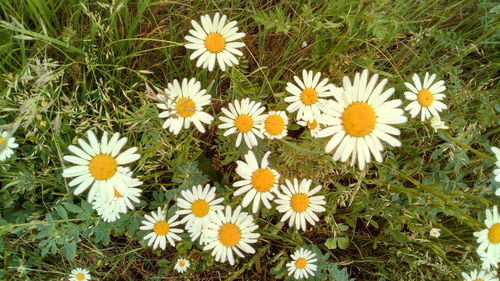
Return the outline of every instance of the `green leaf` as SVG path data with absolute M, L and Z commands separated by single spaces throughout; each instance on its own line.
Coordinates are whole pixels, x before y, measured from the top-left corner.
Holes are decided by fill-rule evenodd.
M 59 204 L 56 208 L 56 211 L 57 213 L 62 219 L 67 220 L 68 220 L 68 216 L 66 210 L 60 205 Z
M 77 214 L 83 213 L 83 210 L 78 206 L 72 203 L 68 202 L 63 202 L 64 207 L 70 212 Z

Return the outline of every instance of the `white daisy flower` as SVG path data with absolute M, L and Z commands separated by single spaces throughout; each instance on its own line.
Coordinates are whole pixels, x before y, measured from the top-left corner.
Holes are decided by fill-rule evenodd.
M 462 276 L 464 279 L 464 281 L 500 281 L 498 280 L 500 279 L 496 278 L 496 274 L 495 272 L 491 272 L 479 271 L 475 270 L 468 273 L 462 272 Z
M 277 194 L 278 198 L 274 202 L 279 205 L 275 208 L 281 213 L 285 213 L 281 219 L 282 222 L 288 220 L 288 224 L 291 228 L 294 225 L 297 229 L 301 229 L 305 231 L 307 222 L 312 225 L 314 225 L 320 220 L 315 213 L 324 212 L 325 208 L 321 206 L 326 204 L 323 196 L 312 196 L 321 190 L 322 186 L 318 185 L 310 191 L 310 186 L 313 180 L 309 179 L 304 179 L 299 183 L 298 179 L 294 177 L 293 184 L 289 179 L 285 180 L 286 185 L 281 185 L 282 193 Z
M 181 128 L 188 129 L 192 122 L 201 133 L 205 133 L 205 129 L 202 123 L 209 124 L 214 120 L 213 116 L 203 111 L 202 107 L 211 104 L 211 96 L 207 94 L 205 89 L 201 89 L 201 83 L 194 78 L 190 79 L 184 78 L 180 84 L 178 80 L 174 78 L 173 83 L 169 83 L 165 90 L 165 95 L 159 94 L 156 97 L 162 102 L 157 104 L 158 109 L 166 110 L 159 114 L 159 118 L 166 118 L 166 120 L 163 124 L 163 128 L 167 129 L 172 133 L 176 135 L 180 133 Z
M 297 115 L 297 119 L 301 119 L 312 122 L 315 119 L 319 118 L 325 104 L 326 100 L 322 98 L 333 96 L 333 91 L 341 90 L 328 83 L 327 77 L 320 82 L 321 74 L 320 72 L 314 74 L 312 71 L 303 70 L 302 75 L 302 80 L 297 76 L 293 77 L 297 85 L 289 82 L 287 84 L 286 91 L 292 95 L 285 98 L 285 102 L 291 103 L 286 110 L 291 113 L 298 111 Z
M 364 169 L 366 164 L 371 162 L 372 155 L 377 162 L 382 162 L 382 152 L 384 148 L 381 139 L 393 146 L 401 146 L 401 141 L 390 135 L 399 135 L 400 131 L 390 125 L 403 123 L 407 121 L 403 110 L 398 107 L 403 103 L 398 99 L 386 101 L 394 92 L 394 88 L 382 91 L 388 80 L 386 79 L 377 84 L 378 74 L 373 75 L 368 82 L 368 70 L 364 70 L 361 75 L 356 73 L 353 85 L 348 77 L 344 77 L 343 82 L 344 91 L 338 91 L 334 92 L 335 101 L 329 101 L 327 109 L 320 120 L 327 127 L 318 133 L 318 137 L 325 137 L 332 136 L 325 148 L 326 153 L 336 149 L 333 155 L 333 160 L 345 162 L 351 157 L 351 167 L 357 162 L 359 169 Z
M 251 101 L 248 97 L 241 100 L 235 100 L 234 103 L 229 103 L 229 110 L 222 108 L 222 112 L 226 115 L 219 118 L 223 123 L 218 127 L 221 129 L 227 129 L 224 133 L 224 137 L 236 133 L 238 133 L 236 141 L 236 145 L 238 148 L 243 138 L 248 148 L 251 148 L 258 145 L 258 142 L 256 136 L 263 140 L 263 135 L 259 130 L 260 125 L 264 117 L 263 113 L 265 109 L 260 102 Z
M 75 268 L 77 269 L 73 269 L 69 275 L 69 281 L 87 281 L 91 280 L 91 276 L 88 270 L 81 268 Z
M 180 273 L 184 273 L 190 266 L 190 264 L 189 260 L 183 258 L 179 258 L 176 263 L 174 267 L 175 270 Z
M 140 155 L 136 153 L 138 147 L 132 147 L 121 153 L 119 153 L 126 143 L 128 138 L 119 138 L 119 133 L 114 133 L 108 142 L 108 133 L 104 131 L 100 143 L 93 132 L 90 129 L 87 133 L 89 143 L 81 139 L 77 139 L 81 148 L 73 145 L 68 146 L 69 150 L 77 156 L 67 155 L 62 159 L 77 165 L 63 170 L 62 177 L 74 177 L 76 178 L 69 182 L 69 186 L 77 186 L 74 192 L 75 196 L 81 193 L 91 186 L 88 196 L 88 201 L 91 202 L 97 197 L 102 196 L 109 200 L 113 199 L 115 187 L 120 194 L 126 193 L 127 183 L 126 185 L 127 177 L 119 172 L 118 168 L 122 165 L 128 164 L 139 159 Z
M 288 117 L 284 111 L 271 111 L 264 115 L 263 121 L 260 126 L 261 132 L 270 139 L 280 139 L 286 136 L 287 134 Z
M 252 232 L 259 228 L 254 222 L 253 217 L 246 212 L 241 212 L 241 206 L 238 206 L 233 212 L 231 206 L 226 206 L 225 212 L 221 211 L 217 211 L 211 215 L 211 221 L 209 224 L 206 232 L 206 236 L 208 244 L 204 247 L 204 250 L 212 250 L 212 254 L 215 258 L 216 261 L 223 262 L 229 261 L 232 266 L 235 262 L 233 252 L 239 256 L 244 257 L 243 252 L 251 254 L 255 254 L 255 249 L 249 245 L 257 242 L 257 239 L 261 234 Z
M 421 113 L 421 121 L 425 121 L 431 117 L 431 115 L 435 116 L 439 116 L 439 112 L 440 112 L 448 107 L 440 101 L 446 96 L 440 93 L 446 90 L 443 79 L 433 84 L 432 84 L 436 77 L 436 74 L 432 74 L 429 78 L 429 74 L 427 71 L 422 84 L 418 75 L 414 73 L 413 78 L 414 86 L 411 83 L 405 82 L 406 87 L 411 91 L 404 92 L 406 99 L 413 101 L 405 107 L 405 110 L 409 111 L 412 118 L 416 117 L 420 111 Z
M 154 250 L 159 247 L 164 250 L 166 246 L 167 239 L 172 247 L 175 247 L 175 241 L 180 241 L 181 237 L 176 234 L 179 233 L 183 233 L 182 229 L 172 228 L 182 223 L 180 221 L 176 221 L 179 215 L 175 215 L 167 221 L 164 213 L 159 206 L 157 212 L 151 212 L 151 216 L 146 214 L 141 226 L 140 227 L 141 230 L 154 230 L 146 235 L 142 240 L 148 240 L 148 246 L 152 246 Z
M 14 153 L 13 149 L 17 148 L 19 145 L 15 142 L 15 138 L 11 136 L 12 137 L 7 136 L 9 135 L 7 131 L 0 131 L 0 161 L 3 161 L 8 158 L 12 156 Z
M 495 165 L 496 165 L 496 169 L 494 169 L 494 173 L 495 177 L 494 180 L 499 183 L 500 183 L 500 149 L 496 147 L 492 147 L 492 151 L 495 155 L 496 160 Z M 500 196 L 500 188 L 497 188 L 496 192 L 494 193 L 498 196 Z
M 474 236 L 478 238 L 477 241 L 480 244 L 477 251 L 480 256 L 484 257 L 484 261 L 491 265 L 496 267 L 500 259 L 500 217 L 498 211 L 497 206 L 494 206 L 492 210 L 488 209 L 486 211 L 486 218 L 484 222 L 487 228 L 483 230 L 478 232 L 474 232 Z
M 243 180 L 238 181 L 233 184 L 234 187 L 239 187 L 239 189 L 234 192 L 234 196 L 238 196 L 244 193 L 246 193 L 241 204 L 243 207 L 247 207 L 253 201 L 252 212 L 257 213 L 261 200 L 266 208 L 271 208 L 270 200 L 271 202 L 275 196 L 272 194 L 277 192 L 279 187 L 278 182 L 280 175 L 276 170 L 269 168 L 269 163 L 268 158 L 271 152 L 266 152 L 261 162 L 260 167 L 255 155 L 252 151 L 249 151 L 245 156 L 245 162 L 237 160 L 237 165 L 236 172 Z
M 236 56 L 243 56 L 243 53 L 238 49 L 246 45 L 242 42 L 235 42 L 246 35 L 238 31 L 236 20 L 226 24 L 227 16 L 216 13 L 212 21 L 209 15 L 201 16 L 201 26 L 196 21 L 192 20 L 191 22 L 194 29 L 189 30 L 190 35 L 184 38 L 191 43 L 185 45 L 186 48 L 195 50 L 189 58 L 193 60 L 197 58 L 196 67 L 208 68 L 209 71 L 213 71 L 216 61 L 223 72 L 226 68 L 226 65 L 230 67 L 239 63 Z
M 307 278 L 314 276 L 316 271 L 317 271 L 317 267 L 316 263 L 317 261 L 316 254 L 309 250 L 302 248 L 291 255 L 292 261 L 286 264 L 288 271 L 288 275 L 292 276 L 296 279 Z
M 437 228 L 432 228 L 429 232 L 429 234 L 430 236 L 435 238 L 439 238 L 441 234 L 441 229 Z
M 112 199 L 108 200 L 102 196 L 97 196 L 92 204 L 93 209 L 97 210 L 98 215 L 102 217 L 105 222 L 113 222 L 119 219 L 121 214 L 127 213 L 128 209 L 133 210 L 135 209 L 131 201 L 138 203 L 140 202 L 139 196 L 142 194 L 142 190 L 136 187 L 141 185 L 144 183 L 137 179 L 132 177 L 132 171 L 128 168 L 119 168 L 119 172 L 128 177 L 125 179 L 126 185 L 125 192 L 121 193 L 114 187 L 114 195 Z
M 446 124 L 442 121 L 441 120 L 439 116 L 433 116 L 429 119 L 430 121 L 431 127 L 433 128 L 435 132 L 440 129 L 449 129 L 449 127 L 445 125 Z
M 318 133 L 321 129 L 321 123 L 318 122 L 319 119 L 315 119 L 311 121 L 313 122 L 308 121 L 300 120 L 297 121 L 297 124 L 301 126 L 306 127 L 308 128 L 310 133 L 312 137 L 316 138 L 318 134 Z
M 177 205 L 179 209 L 176 213 L 179 215 L 184 216 L 181 221 L 181 223 L 187 223 L 185 228 L 188 232 L 193 242 L 200 237 L 200 243 L 202 244 L 205 242 L 204 235 L 202 235 L 203 230 L 206 226 L 210 219 L 210 215 L 215 211 L 220 211 L 225 208 L 220 204 L 225 198 L 216 198 L 215 195 L 216 188 L 207 184 L 203 189 L 202 185 L 193 186 L 191 190 L 181 190 L 181 197 L 177 197 Z

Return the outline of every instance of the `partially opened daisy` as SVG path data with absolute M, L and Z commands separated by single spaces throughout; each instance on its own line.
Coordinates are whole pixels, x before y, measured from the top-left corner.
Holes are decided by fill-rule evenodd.
M 91 280 L 91 276 L 88 270 L 81 268 L 75 268 L 77 269 L 73 269 L 69 275 L 69 280 L 72 281 L 87 281 Z
M 158 94 L 157 97 L 161 102 L 156 106 L 164 111 L 158 116 L 167 120 L 163 123 L 163 128 L 165 128 L 175 135 L 179 134 L 180 130 L 183 128 L 188 129 L 192 122 L 200 132 L 204 133 L 205 129 L 202 123 L 209 124 L 214 120 L 213 116 L 203 111 L 202 107 L 211 104 L 211 96 L 207 94 L 205 89 L 201 89 L 201 83 L 194 78 L 190 79 L 184 78 L 180 84 L 178 80 L 174 78 L 173 83 L 169 83 L 165 91 L 165 95 Z
M 477 250 L 478 254 L 482 257 L 484 262 L 496 267 L 500 261 L 500 217 L 498 211 L 497 206 L 494 206 L 492 210 L 488 209 L 486 211 L 486 218 L 484 222 L 487 228 L 483 230 L 478 232 L 474 232 L 474 236 L 478 238 L 477 241 L 480 244 Z
M 284 111 L 270 111 L 269 113 L 265 114 L 262 122 L 260 128 L 261 132 L 266 136 L 271 139 L 278 139 L 282 138 L 287 135 L 288 117 Z
M 443 80 L 437 81 L 436 83 L 432 84 L 436 77 L 436 74 L 430 75 L 426 72 L 422 83 L 417 73 L 413 75 L 413 86 L 411 83 L 405 82 L 406 87 L 411 91 L 404 92 L 406 99 L 413 101 L 405 107 L 405 110 L 409 111 L 412 118 L 418 115 L 419 111 L 421 114 L 421 121 L 428 120 L 431 116 L 439 116 L 439 112 L 440 112 L 448 107 L 440 101 L 446 96 L 442 92 L 446 90 Z
M 259 144 L 256 137 L 263 139 L 263 135 L 259 129 L 264 117 L 263 113 L 265 109 L 260 102 L 252 101 L 248 98 L 240 100 L 236 100 L 232 103 L 229 104 L 229 110 L 225 108 L 221 108 L 225 116 L 221 116 L 220 119 L 223 123 L 218 128 L 225 129 L 224 136 L 226 136 L 237 133 L 236 145 L 238 148 L 243 138 L 248 148 L 251 148 Z
M 241 206 L 239 206 L 233 211 L 230 206 L 226 206 L 225 211 L 217 211 L 213 214 L 205 235 L 208 243 L 204 248 L 204 250 L 212 250 L 212 254 L 215 258 L 216 261 L 223 262 L 228 261 L 231 266 L 235 263 L 234 253 L 241 257 L 245 257 L 243 253 L 255 254 L 255 249 L 250 244 L 256 243 L 261 234 L 253 232 L 259 228 L 254 222 L 253 217 L 246 212 L 241 212 Z
M 184 217 L 182 218 L 181 223 L 186 223 L 186 229 L 189 233 L 192 241 L 196 241 L 200 236 L 201 240 L 200 243 L 204 243 L 204 235 L 202 235 L 202 231 L 206 226 L 210 219 L 210 215 L 215 211 L 223 210 L 225 208 L 220 204 L 225 198 L 215 198 L 215 192 L 216 188 L 207 184 L 203 189 L 202 185 L 193 186 L 191 190 L 181 190 L 181 196 L 177 198 L 177 205 L 179 209 L 176 213 Z
M 125 192 L 121 193 L 114 187 L 114 195 L 112 199 L 108 200 L 103 196 L 97 196 L 93 202 L 92 207 L 97 211 L 98 215 L 102 217 L 105 222 L 113 222 L 119 219 L 121 214 L 127 213 L 128 209 L 135 210 L 132 202 L 139 203 L 140 201 L 139 197 L 143 191 L 137 187 L 143 184 L 143 182 L 137 179 L 132 177 L 132 173 L 129 168 L 121 168 L 120 166 L 119 171 L 126 176 L 125 182 L 126 184 Z
M 176 263 L 174 267 L 174 268 L 177 272 L 182 273 L 186 271 L 189 268 L 190 264 L 189 260 L 183 258 L 179 258 Z
M 321 124 L 317 121 L 320 119 L 314 119 L 311 123 L 311 121 L 298 120 L 297 123 L 299 125 L 308 128 L 310 133 L 312 137 L 316 138 L 318 134 L 318 133 L 321 129 Z
M 286 264 L 288 271 L 288 275 L 294 277 L 295 279 L 308 278 L 315 275 L 317 268 L 316 262 L 317 262 L 316 254 L 309 250 L 301 248 L 291 255 L 292 261 Z
M 441 229 L 437 228 L 432 228 L 429 232 L 429 234 L 431 237 L 438 238 L 441 236 Z
M 17 148 L 19 145 L 15 142 L 15 138 L 11 136 L 9 138 L 9 133 L 6 131 L 0 131 L 0 161 L 4 161 L 6 159 L 10 157 L 14 154 L 14 150 L 13 149 Z
M 344 77 L 343 82 L 344 92 L 334 92 L 336 101 L 330 100 L 324 113 L 321 118 L 321 123 L 327 127 L 318 132 L 318 137 L 332 137 L 325 147 L 325 152 L 330 152 L 335 149 L 333 156 L 334 161 L 346 162 L 349 158 L 351 167 L 357 162 L 359 169 L 364 169 L 366 164 L 371 162 L 372 157 L 379 162 L 383 161 L 382 152 L 384 148 L 381 141 L 387 142 L 393 146 L 400 146 L 401 142 L 392 135 L 399 135 L 400 131 L 391 125 L 403 123 L 407 121 L 403 110 L 399 108 L 402 102 L 397 99 L 387 101 L 394 94 L 394 88 L 382 91 L 388 80 L 386 78 L 377 84 L 378 74 L 373 75 L 368 82 L 368 70 L 364 70 L 361 75 L 356 73 L 353 84 L 348 77 Z
M 434 129 L 434 132 L 437 132 L 437 130 L 442 129 L 449 129 L 449 127 L 445 125 L 445 122 L 441 121 L 440 117 L 438 116 L 432 116 L 429 120 L 432 128 Z
M 253 200 L 252 212 L 255 213 L 258 211 L 261 200 L 266 208 L 271 208 L 270 200 L 271 202 L 274 197 L 274 193 L 278 192 L 278 182 L 280 175 L 277 171 L 269 167 L 269 163 L 268 159 L 271 152 L 266 152 L 260 164 L 260 166 L 254 153 L 251 150 L 244 156 L 245 162 L 237 160 L 237 165 L 236 172 L 243 180 L 238 181 L 233 184 L 234 187 L 239 187 L 239 189 L 234 192 L 234 196 L 238 196 L 242 194 L 246 193 L 241 204 L 243 207 L 247 207 Z
M 185 45 L 186 48 L 195 50 L 189 58 L 193 60 L 197 58 L 196 66 L 206 68 L 211 72 L 217 62 L 222 71 L 226 70 L 226 65 L 230 67 L 239 63 L 236 56 L 241 56 L 244 54 L 238 49 L 246 45 L 242 42 L 237 41 L 245 36 L 245 33 L 238 32 L 237 21 L 232 21 L 226 24 L 227 16 L 216 13 L 212 21 L 209 15 L 205 15 L 201 16 L 201 25 L 197 22 L 193 20 L 191 22 L 194 29 L 189 30 L 190 35 L 184 38 L 191 43 Z
M 164 250 L 166 247 L 166 243 L 168 239 L 168 241 L 172 247 L 175 247 L 175 241 L 180 241 L 181 237 L 176 234 L 183 233 L 182 229 L 174 228 L 174 227 L 182 223 L 177 221 L 178 215 L 175 215 L 167 221 L 164 213 L 159 206 L 157 212 L 151 212 L 151 216 L 146 214 L 141 226 L 140 227 L 141 230 L 145 230 L 152 231 L 143 238 L 144 240 L 148 240 L 148 246 L 152 246 L 154 250 L 159 247 Z
M 464 281 L 496 281 L 500 280 L 496 277 L 496 273 L 495 272 L 491 272 L 479 271 L 475 270 L 468 273 L 462 272 L 462 276 L 464 279 Z
M 311 71 L 302 70 L 302 81 L 298 76 L 294 76 L 294 79 L 297 85 L 289 82 L 287 84 L 286 91 L 292 95 L 285 98 L 285 102 L 291 103 L 290 104 L 287 109 L 288 112 L 292 113 L 297 111 L 297 119 L 301 119 L 312 122 L 315 119 L 319 118 L 320 116 L 326 101 L 324 98 L 332 96 L 334 91 L 340 91 L 342 90 L 328 83 L 327 77 L 320 81 L 321 73 L 314 73 Z
M 307 223 L 314 225 L 320 220 L 315 213 L 324 212 L 325 208 L 323 207 L 326 203 L 323 196 L 313 196 L 321 190 L 322 186 L 318 185 L 310 191 L 310 186 L 312 182 L 312 179 L 304 179 L 299 182 L 297 178 L 294 178 L 293 182 L 289 180 L 285 180 L 286 185 L 281 185 L 281 193 L 278 193 L 278 198 L 273 201 L 278 205 L 276 208 L 280 213 L 285 213 L 281 219 L 282 222 L 288 220 L 288 224 L 290 227 L 294 226 L 298 229 L 306 230 Z
M 115 189 L 121 194 L 126 193 L 127 181 L 127 177 L 123 174 L 119 172 L 119 167 L 133 162 L 139 159 L 140 155 L 136 153 L 138 147 L 132 147 L 120 153 L 120 150 L 124 147 L 127 142 L 127 137 L 120 138 L 119 133 L 114 133 L 112 137 L 108 140 L 108 133 L 104 132 L 99 142 L 93 131 L 87 131 L 88 143 L 82 139 L 78 139 L 79 147 L 72 145 L 68 146 L 69 150 L 77 156 L 69 155 L 64 156 L 64 160 L 77 165 L 63 170 L 63 177 L 74 177 L 76 178 L 69 182 L 69 186 L 77 186 L 74 192 L 76 196 L 92 186 L 87 196 L 89 202 L 102 195 L 107 200 L 111 200 L 114 196 Z

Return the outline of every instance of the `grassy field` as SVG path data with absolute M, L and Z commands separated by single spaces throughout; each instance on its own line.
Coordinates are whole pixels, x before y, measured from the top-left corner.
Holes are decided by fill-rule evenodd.
M 161 1 L 1 0 L 0 10 L 0 130 L 11 130 L 20 145 L 13 158 L 0 163 L 0 280 L 66 280 L 72 268 L 83 267 L 90 271 L 95 280 L 284 280 L 290 255 L 303 244 L 319 254 L 317 280 L 459 280 L 461 272 L 480 268 L 481 263 L 476 253 L 477 244 L 473 232 L 483 229 L 484 210 L 498 204 L 500 200 L 494 194 L 492 146 L 499 146 L 499 6 L 490 0 L 421 0 L 242 1 Z M 256 246 L 257 253 L 240 260 L 235 266 L 215 261 L 211 255 L 184 235 L 182 241 L 164 251 L 153 250 L 141 239 L 146 233 L 138 229 L 144 215 L 160 206 L 173 207 L 179 191 L 195 184 L 213 183 L 226 204 L 237 206 L 243 196 L 234 197 L 232 183 L 239 179 L 235 172 L 236 162 L 247 152 L 245 146 L 235 148 L 235 136 L 225 137 L 217 127 L 222 108 L 235 99 L 247 97 L 263 103 L 268 109 L 286 110 L 286 84 L 304 69 L 319 71 L 339 87 L 343 76 L 351 76 L 365 68 L 389 80 L 388 86 L 396 89 L 394 97 L 404 100 L 404 81 L 410 81 L 413 74 L 434 73 L 446 82 L 446 110 L 440 116 L 451 129 L 434 132 L 427 123 L 412 119 L 400 126 L 402 147 L 386 147 L 383 163 L 370 164 L 364 172 L 332 159 L 323 149 L 329 139 L 314 139 L 290 117 L 289 135 L 282 140 L 264 140 L 254 151 L 272 151 L 270 160 L 283 178 L 309 178 L 324 187 L 327 204 L 318 224 L 306 231 L 298 231 L 278 221 L 281 216 L 275 209 L 263 209 L 254 215 L 261 236 Z M 75 196 L 62 175 L 69 146 L 89 130 L 121 133 L 129 139 L 128 146 L 138 146 L 141 159 L 132 165 L 135 176 L 144 182 L 141 203 L 115 223 L 104 223 L 82 196 Z M 237 21 L 239 30 L 246 33 L 239 65 L 224 72 L 217 68 L 212 72 L 196 67 L 184 45 L 192 19 L 220 12 Z M 164 89 L 169 81 L 196 77 L 212 96 L 212 105 L 206 108 L 216 119 L 204 135 L 192 128 L 176 136 L 163 129 L 154 97 L 158 88 Z M 178 257 L 187 257 L 193 264 L 184 275 L 172 269 Z M 431 227 L 442 229 L 440 238 L 429 237 Z

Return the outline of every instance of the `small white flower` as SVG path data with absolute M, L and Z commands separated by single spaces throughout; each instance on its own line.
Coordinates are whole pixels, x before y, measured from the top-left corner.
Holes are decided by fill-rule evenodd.
M 216 198 L 215 192 L 216 188 L 207 184 L 203 189 L 202 185 L 193 186 L 191 190 L 181 190 L 181 196 L 177 198 L 177 205 L 179 209 L 176 214 L 183 216 L 181 223 L 187 223 L 185 228 L 188 232 L 193 242 L 200 238 L 200 243 L 203 244 L 205 243 L 203 232 L 210 220 L 210 215 L 216 211 L 222 210 L 225 208 L 220 204 L 225 198 Z
M 479 271 L 475 270 L 473 271 L 472 271 L 468 274 L 464 272 L 462 272 L 462 276 L 464 279 L 464 281 L 497 281 L 500 279 L 496 278 L 496 274 L 495 272 L 491 272 Z
M 436 79 L 436 74 L 432 74 L 429 78 L 429 73 L 425 73 L 423 84 L 417 74 L 413 75 L 414 86 L 411 83 L 405 82 L 406 87 L 411 91 L 404 92 L 406 99 L 413 101 L 405 107 L 405 110 L 409 111 L 413 119 L 421 111 L 421 121 L 425 121 L 432 116 L 439 116 L 439 112 L 440 112 L 448 107 L 440 101 L 446 96 L 440 93 L 446 90 L 443 79 L 433 84 L 431 83 Z
M 477 250 L 478 255 L 482 258 L 486 266 L 482 265 L 485 267 L 494 266 L 492 267 L 497 267 L 500 260 L 500 217 L 498 211 L 497 206 L 494 206 L 491 210 L 489 209 L 486 210 L 486 217 L 484 222 L 487 228 L 478 232 L 474 232 L 474 236 L 478 238 L 477 241 L 480 244 Z
M 167 129 L 172 133 L 177 135 L 183 127 L 185 129 L 189 128 L 192 122 L 201 133 L 205 133 L 205 129 L 202 123 L 206 124 L 210 124 L 214 119 L 211 115 L 203 111 L 202 107 L 211 104 L 211 96 L 207 94 L 205 89 L 201 89 L 201 83 L 193 78 L 189 80 L 185 77 L 180 84 L 177 79 L 173 79 L 173 83 L 169 83 L 166 89 L 164 90 L 166 95 L 157 94 L 157 98 L 162 102 L 157 104 L 158 109 L 166 110 L 159 114 L 159 118 L 166 118 L 166 120 L 163 124 L 163 128 Z
M 281 219 L 282 222 L 288 220 L 289 227 L 294 226 L 298 229 L 306 230 L 307 221 L 310 225 L 315 225 L 319 220 L 316 214 L 317 213 L 326 211 L 323 205 L 326 204 L 324 196 L 313 196 L 321 190 L 322 186 L 319 185 L 310 190 L 310 186 L 313 180 L 309 179 L 304 179 L 299 183 L 298 179 L 295 177 L 292 183 L 289 179 L 285 180 L 286 185 L 281 185 L 281 189 L 282 193 L 277 194 L 278 198 L 273 201 L 278 205 L 276 208 L 280 213 L 285 213 Z
M 0 161 L 3 161 L 8 158 L 12 156 L 14 153 L 13 149 L 17 148 L 19 145 L 15 142 L 15 138 L 11 136 L 12 137 L 8 137 L 8 133 L 9 132 L 5 131 L 4 132 L 0 131 Z
M 242 42 L 236 42 L 245 36 L 245 33 L 237 32 L 236 21 L 232 21 L 226 24 L 227 15 L 220 16 L 217 12 L 212 20 L 209 15 L 205 15 L 201 16 L 201 26 L 194 20 L 191 21 L 194 29 L 189 30 L 190 35 L 184 38 L 191 43 L 185 45 L 186 48 L 195 50 L 189 58 L 193 60 L 197 58 L 196 66 L 206 68 L 211 72 L 217 62 L 222 71 L 225 71 L 226 65 L 230 67 L 239 63 L 236 56 L 243 56 L 243 53 L 238 49 L 246 45 Z
M 254 222 L 253 217 L 246 212 L 241 212 L 241 206 L 238 206 L 233 212 L 231 206 L 226 206 L 225 212 L 221 211 L 218 211 L 214 213 L 206 231 L 207 244 L 204 248 L 204 250 L 212 250 L 212 256 L 214 256 L 216 261 L 223 262 L 229 261 L 229 265 L 233 265 L 235 261 L 233 252 L 239 256 L 244 257 L 243 252 L 251 254 L 255 254 L 255 249 L 250 244 L 256 243 L 260 234 L 253 232 L 259 228 Z
M 81 268 L 75 268 L 77 269 L 73 269 L 69 275 L 69 280 L 72 281 L 87 281 L 91 280 L 91 275 L 90 275 L 88 270 Z
M 495 165 L 496 165 L 496 169 L 494 169 L 494 173 L 495 177 L 494 180 L 498 183 L 500 183 L 500 149 L 496 147 L 492 147 L 492 151 L 495 155 L 496 160 Z M 495 194 L 498 196 L 500 196 L 500 187 L 496 190 Z
M 250 150 L 245 156 L 245 162 L 237 160 L 237 164 L 236 173 L 243 179 L 234 183 L 233 186 L 239 188 L 234 192 L 234 196 L 238 196 L 246 193 L 241 204 L 243 207 L 247 207 L 253 200 L 252 212 L 257 213 L 261 200 L 266 208 L 271 208 L 270 200 L 271 202 L 275 196 L 272 194 L 278 192 L 278 182 L 280 175 L 276 170 L 270 168 L 268 158 L 271 152 L 266 152 L 260 164 L 260 166 L 254 153 Z
M 176 263 L 174 267 L 175 270 L 180 273 L 184 273 L 190 266 L 190 264 L 189 260 L 183 258 L 179 258 Z
M 265 114 L 262 122 L 260 128 L 261 132 L 270 139 L 280 139 L 286 136 L 287 134 L 288 117 L 284 111 L 270 111 L 269 113 Z
M 432 228 L 429 233 L 430 236 L 435 238 L 439 238 L 441 234 L 441 229 L 436 228 Z
M 108 140 L 108 133 L 104 131 L 100 143 L 92 130 L 87 131 L 88 143 L 82 139 L 77 139 L 81 148 L 69 144 L 68 149 L 77 156 L 65 155 L 63 159 L 76 165 L 63 170 L 62 177 L 75 177 L 68 185 L 78 187 L 73 191 L 76 196 L 91 187 L 87 197 L 90 203 L 99 196 L 103 196 L 107 200 L 111 200 L 114 196 L 115 189 L 121 194 L 126 193 L 127 183 L 128 177 L 118 171 L 120 167 L 138 160 L 140 156 L 137 152 L 137 147 L 132 147 L 123 152 L 119 153 L 127 142 L 127 137 L 121 138 L 119 133 L 114 133 L 112 137 Z
M 152 246 L 154 250 L 159 247 L 164 250 L 166 247 L 166 243 L 168 239 L 171 246 L 175 248 L 175 241 L 180 241 L 181 237 L 176 234 L 179 233 L 183 233 L 182 229 L 172 228 L 182 223 L 179 221 L 176 221 L 179 215 L 175 215 L 168 220 L 168 222 L 166 221 L 165 214 L 159 206 L 157 212 L 151 212 L 151 216 L 146 214 L 141 226 L 140 227 L 141 230 L 153 230 L 142 239 L 148 240 L 148 246 Z
M 286 91 L 292 95 L 285 98 L 285 101 L 291 104 L 286 108 L 289 113 L 297 112 L 297 119 L 308 121 L 312 121 L 320 117 L 326 102 L 326 97 L 333 96 L 334 92 L 341 89 L 336 87 L 332 84 L 328 83 L 327 77 L 320 81 L 321 77 L 321 72 L 315 73 L 312 71 L 303 70 L 302 75 L 302 80 L 297 76 L 293 77 L 297 85 L 289 82 L 287 84 Z
M 317 271 L 317 267 L 316 263 L 317 261 L 316 254 L 309 250 L 302 248 L 291 255 L 292 261 L 286 264 L 288 271 L 289 276 L 293 275 L 295 279 L 305 278 L 306 279 L 310 276 L 314 276 L 316 271 Z
M 430 121 L 431 127 L 433 128 L 435 132 L 440 129 L 449 129 L 449 127 L 445 125 L 445 122 L 441 120 L 439 116 L 433 116 L 429 119 Z
M 302 48 L 304 48 L 308 46 L 308 43 L 305 41 L 303 41 L 301 45 Z
M 229 104 L 229 110 L 225 108 L 221 109 L 224 115 L 219 117 L 223 123 L 219 125 L 219 129 L 226 129 L 223 135 L 228 136 L 237 132 L 236 146 L 239 147 L 243 138 L 248 148 L 251 148 L 258 145 L 257 137 L 263 140 L 264 136 L 259 129 L 264 117 L 263 113 L 265 109 L 260 102 L 252 101 L 248 98 L 240 100 L 236 100 L 232 103 Z
M 311 122 L 302 120 L 298 120 L 297 123 L 299 125 L 308 128 L 310 133 L 313 138 L 317 138 L 318 132 L 321 131 L 321 126 L 322 124 L 318 121 L 321 119 L 315 119 Z

